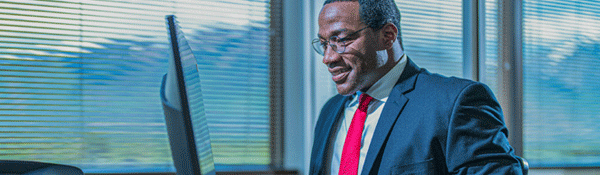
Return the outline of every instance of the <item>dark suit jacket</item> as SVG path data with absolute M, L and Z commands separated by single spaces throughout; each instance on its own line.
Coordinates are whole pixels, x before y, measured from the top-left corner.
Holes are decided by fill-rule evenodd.
M 407 65 L 389 96 L 380 117 L 369 149 L 365 161 L 362 174 L 518 174 L 522 174 L 520 159 L 514 155 L 514 151 L 507 141 L 508 132 L 503 120 L 503 116 L 499 105 L 489 88 L 484 84 L 464 79 L 444 77 L 419 68 L 409 59 Z M 339 95 L 335 95 L 323 107 L 316 125 L 314 141 L 311 158 L 310 174 L 325 174 L 329 168 L 328 163 L 331 159 L 330 150 L 333 144 L 339 121 L 342 117 L 344 108 L 350 97 Z

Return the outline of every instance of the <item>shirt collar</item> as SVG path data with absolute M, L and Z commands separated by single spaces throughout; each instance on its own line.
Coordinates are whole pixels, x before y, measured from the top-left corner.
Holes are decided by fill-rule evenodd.
M 370 96 L 377 100 L 385 102 L 387 98 L 391 92 L 397 81 L 400 77 L 407 63 L 407 58 L 406 54 L 403 54 L 399 62 L 387 73 L 369 88 L 369 89 L 366 93 Z M 353 97 L 352 102 L 349 104 L 351 105 L 358 102 L 358 96 L 364 92 L 358 91 Z

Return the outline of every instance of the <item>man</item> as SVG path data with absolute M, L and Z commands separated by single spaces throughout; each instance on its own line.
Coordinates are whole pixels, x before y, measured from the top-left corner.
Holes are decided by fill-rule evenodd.
M 399 32 L 400 15 L 395 3 L 391 0 L 327 0 L 319 15 L 318 22 L 319 26 L 318 37 L 312 42 L 316 51 L 323 55 L 323 62 L 331 73 L 339 94 L 333 97 L 324 105 L 316 125 L 314 143 L 311 157 L 310 174 L 522 174 L 520 161 L 507 141 L 507 132 L 499 105 L 488 87 L 478 82 L 456 78 L 450 78 L 431 73 L 418 67 L 404 54 Z

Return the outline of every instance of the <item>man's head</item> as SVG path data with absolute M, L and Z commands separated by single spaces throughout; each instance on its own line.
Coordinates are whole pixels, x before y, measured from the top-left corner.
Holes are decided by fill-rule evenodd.
M 395 4 L 392 0 L 361 0 L 357 1 L 339 0 L 327 0 L 319 16 L 319 30 L 318 34 L 320 42 L 324 47 L 324 52 L 323 63 L 327 65 L 329 70 L 333 76 L 332 78 L 336 85 L 338 92 L 343 95 L 350 95 L 360 90 L 365 91 L 390 70 L 395 64 L 394 60 L 388 58 L 388 55 L 394 55 L 394 43 L 401 43 L 399 40 L 399 23 L 400 17 L 399 12 Z M 336 46 L 335 50 L 330 45 Z M 396 52 L 401 51 L 398 47 Z
M 394 24 L 398 28 L 398 32 L 397 39 L 402 46 L 401 31 L 400 24 L 401 20 L 401 16 L 400 12 L 395 3 L 394 0 L 326 0 L 323 5 L 326 5 L 334 2 L 353 1 L 358 2 L 360 7 L 359 14 L 361 22 L 362 22 L 371 28 L 377 30 L 384 26 L 385 24 L 390 23 Z

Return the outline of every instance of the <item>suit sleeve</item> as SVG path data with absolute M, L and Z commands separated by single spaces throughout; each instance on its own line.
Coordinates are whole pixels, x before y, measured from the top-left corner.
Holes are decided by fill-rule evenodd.
M 508 142 L 508 131 L 504 123 L 501 108 L 488 87 L 480 83 L 474 83 L 465 87 L 456 99 L 449 119 L 446 144 L 447 149 L 445 153 L 448 171 L 454 174 L 522 174 L 520 160 L 514 155 L 514 151 Z

